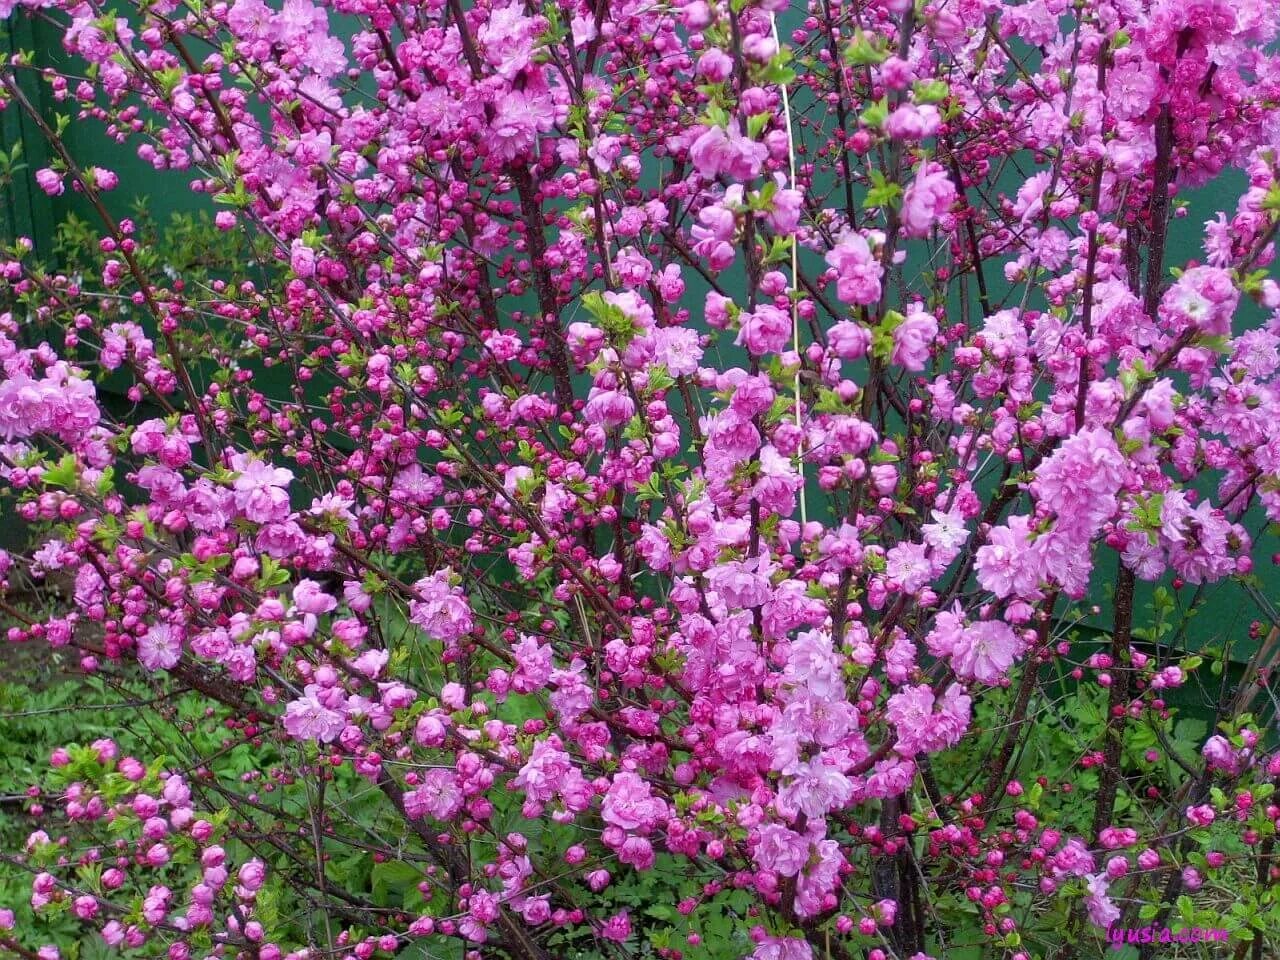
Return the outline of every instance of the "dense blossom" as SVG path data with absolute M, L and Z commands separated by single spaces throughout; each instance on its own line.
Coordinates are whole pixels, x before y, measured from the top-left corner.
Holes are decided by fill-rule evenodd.
M 1210 909 L 1247 880 L 1253 899 L 1238 921 L 1265 936 L 1280 763 L 1254 719 L 1270 674 L 1208 676 L 1237 637 L 1179 654 L 1207 592 L 1235 582 L 1256 597 L 1280 512 L 1280 285 L 1272 275 L 1280 216 L 1280 7 L 1272 0 L 802 4 L 780 2 L 267 2 L 131 4 L 113 14 L 73 0 L 0 0 L 0 17 L 38 17 L 63 45 L 0 64 L 0 109 L 46 139 L 30 184 L 76 214 L 56 248 L 22 237 L 0 250 L 0 494 L 21 543 L 0 555 L 7 634 L 77 674 L 148 691 L 128 701 L 169 739 L 106 738 L 56 749 L 46 776 L 14 793 L 38 826 L 3 858 L 0 952 L 37 960 L 94 955 L 368 960 L 397 956 L 739 956 L 762 960 L 928 960 L 949 955 L 953 923 L 993 956 L 1030 960 L 1051 942 L 1070 950 L 1151 909 Z M 201 208 L 197 241 L 171 243 L 126 201 L 127 177 L 75 155 L 97 133 Z M 1188 724 L 1174 698 L 1213 687 L 1213 726 Z

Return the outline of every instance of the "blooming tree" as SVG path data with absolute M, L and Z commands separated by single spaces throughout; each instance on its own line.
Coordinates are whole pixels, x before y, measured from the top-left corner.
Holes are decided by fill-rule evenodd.
M 76 196 L 94 220 L 90 270 L 58 270 L 26 239 L 0 253 L 0 494 L 30 545 L 0 556 L 7 585 L 36 585 L 40 609 L 5 602 L 9 639 L 60 650 L 82 675 L 129 680 L 200 710 L 155 709 L 160 733 L 65 745 L 26 798 L 37 829 L 2 861 L 23 892 L 0 912 L 0 954 L 54 960 L 89 943 L 137 956 L 252 958 L 735 956 L 774 959 L 1069 955 L 1110 926 L 1194 919 L 1230 889 L 1241 956 L 1278 928 L 1271 868 L 1279 768 L 1249 707 L 1256 684 L 1225 689 L 1213 734 L 1186 740 L 1167 697 L 1203 669 L 1144 621 L 1144 583 L 1159 584 L 1154 611 L 1195 610 L 1204 584 L 1249 576 L 1280 509 L 1280 286 L 1268 275 L 1280 213 L 1280 7 L 1268 0 L 831 0 L 419 2 L 0 0 L 0 15 L 56 22 L 64 50 L 20 53 L 0 66 L 0 102 L 48 140 L 38 188 Z M 88 164 L 66 145 L 68 122 L 94 129 L 209 205 L 205 247 L 233 252 L 211 265 L 174 267 L 168 244 L 124 209 L 117 172 Z M 1244 179 L 1207 224 L 1184 217 L 1190 190 Z M 1105 642 L 1089 646 L 1071 626 L 1107 601 Z M 1196 260 L 1172 263 L 1169 239 L 1181 231 Z

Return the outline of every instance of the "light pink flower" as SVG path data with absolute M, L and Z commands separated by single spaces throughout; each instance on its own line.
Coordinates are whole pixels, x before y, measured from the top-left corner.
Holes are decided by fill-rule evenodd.
M 149 628 L 145 634 L 138 639 L 137 652 L 140 663 L 149 670 L 154 671 L 172 668 L 180 661 L 182 650 L 182 636 L 176 629 L 165 623 L 157 623 Z
M 910 371 L 918 371 L 924 369 L 938 333 L 938 323 L 934 316 L 923 309 L 913 308 L 904 319 L 893 331 L 893 347 L 890 360 Z
M 653 797 L 649 783 L 630 771 L 622 771 L 615 776 L 602 806 L 602 816 L 605 822 L 629 831 L 647 831 L 653 828 L 666 813 L 666 805 L 661 799 Z
M 881 294 L 880 279 L 882 272 L 879 262 L 874 258 L 867 242 L 860 234 L 850 231 L 844 235 L 836 246 L 825 255 L 826 262 L 836 271 L 837 295 L 842 302 L 862 305 L 868 305 L 879 301 Z
M 938 163 L 922 163 L 915 180 L 904 191 L 901 215 L 903 231 L 907 237 L 924 237 L 939 226 L 938 220 L 948 211 L 957 197 L 955 187 L 949 175 Z

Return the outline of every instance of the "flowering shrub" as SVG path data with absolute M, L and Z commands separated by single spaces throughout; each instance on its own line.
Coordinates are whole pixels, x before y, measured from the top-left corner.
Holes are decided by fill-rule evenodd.
M 1070 956 L 1114 930 L 1189 924 L 1232 931 L 1241 957 L 1280 930 L 1272 867 L 1279 766 L 1253 707 L 1273 641 L 1232 689 L 1219 651 L 1184 657 L 1180 638 L 1208 583 L 1250 577 L 1280 510 L 1280 286 L 1269 275 L 1279 218 L 1280 63 L 1272 53 L 1280 10 L 1266 0 L 783 3 L 749 2 L 382 3 L 364 0 L 98 5 L 90 0 L 0 0 L 0 15 L 53 19 L 65 50 L 19 54 L 0 67 L 0 102 L 48 140 L 37 188 L 78 197 L 96 222 L 64 230 L 65 270 L 23 238 L 0 256 L 0 492 L 31 546 L 0 555 L 6 585 L 40 601 L 5 600 L 11 642 L 40 642 L 80 672 L 155 693 L 114 736 L 60 746 L 26 796 L 29 837 L 5 851 L 0 953 L 50 960 L 91 949 L 154 957 L 750 957 L 766 960 Z M 210 204 L 173 245 L 159 226 L 122 213 L 117 173 L 79 159 L 65 142 L 69 122 L 96 130 Z M 1179 719 L 1170 696 L 1211 669 L 1221 673 L 1213 727 Z M 1185 217 L 1185 195 L 1237 174 L 1247 185 L 1204 226 Z M 1072 626 L 1105 601 L 1111 612 L 1104 643 L 1091 645 Z M 1193 262 L 1171 262 L 1176 232 L 1202 248 Z

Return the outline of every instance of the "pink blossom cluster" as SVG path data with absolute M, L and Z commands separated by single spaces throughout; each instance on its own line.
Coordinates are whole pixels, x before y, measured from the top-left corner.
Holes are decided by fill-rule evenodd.
M 968 917 L 992 951 L 1020 960 L 1061 916 L 1092 936 L 1131 919 L 1131 904 L 1265 871 L 1279 765 L 1242 709 L 1190 751 L 1142 740 L 1175 730 L 1173 700 L 1204 660 L 1174 656 L 1134 610 L 1141 581 L 1194 610 L 1204 585 L 1248 579 L 1268 558 L 1266 523 L 1280 521 L 1280 287 L 1271 275 L 1280 220 L 1280 7 L 1271 0 L 940 3 L 570 2 L 540 7 L 494 1 L 143 3 L 117 19 L 70 0 L 0 0 L 0 15 L 53 17 L 76 71 L 0 64 L 0 104 L 50 137 L 39 188 L 84 200 L 99 237 L 92 272 L 60 272 L 27 240 L 0 252 L 0 495 L 31 543 L 0 554 L 0 593 L 35 583 L 50 608 L 34 618 L 5 602 L 9 640 L 46 643 L 76 667 L 200 697 L 206 726 L 250 746 L 256 768 L 227 783 L 214 756 L 152 764 L 103 744 L 61 750 L 28 805 L 48 826 L 10 859 L 27 870 L 37 916 L 64 910 L 109 949 L 188 957 L 314 958 L 301 927 L 256 905 L 267 888 L 324 917 L 334 956 L 366 960 L 413 949 L 542 960 L 571 942 L 696 957 L 706 916 L 735 909 L 737 947 L 757 960 L 942 958 L 950 935 L 934 905 Z M 116 175 L 81 163 L 24 92 L 37 79 L 57 108 L 194 195 L 242 251 L 233 263 L 168 268 L 164 244 L 122 216 Z M 1098 735 L 1051 781 L 1034 739 L 1064 736 L 1048 675 L 1098 702 Z M 618 878 L 668 873 L 697 881 L 659 935 L 610 900 Z M 410 870 L 395 908 L 329 882 L 326 863 Z M 1 916 L 0 949 L 56 960 L 64 947 Z M 1189 190 L 1244 182 L 1207 224 L 1185 217 Z M 1084 618 L 1105 624 L 1100 650 L 1071 631 Z M 1087 783 L 1089 815 L 1064 825 Z

